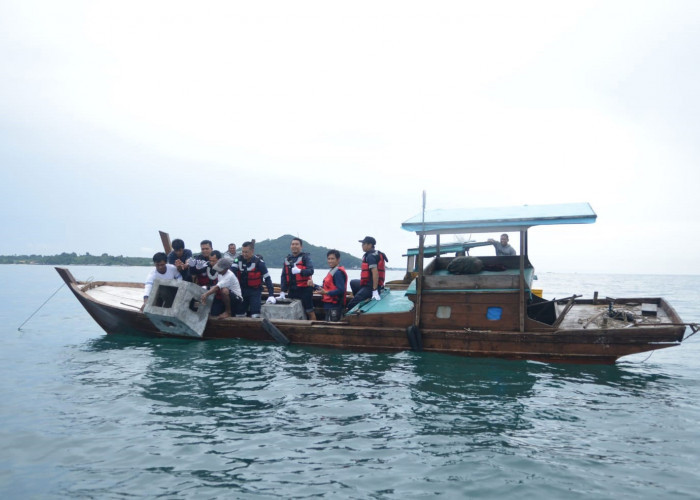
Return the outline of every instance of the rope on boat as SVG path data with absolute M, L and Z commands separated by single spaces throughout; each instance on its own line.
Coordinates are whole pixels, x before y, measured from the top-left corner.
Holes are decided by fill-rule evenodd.
M 690 328 L 692 332 L 692 333 L 683 339 L 683 341 L 685 341 L 694 335 L 699 331 L 700 331 L 700 324 L 694 323 L 684 323 L 685 326 Z
M 21 331 L 22 326 L 24 326 L 34 315 L 56 295 L 65 284 L 65 281 L 51 296 L 47 299 L 19 326 L 17 330 Z
M 34 311 L 16 330 L 21 331 L 22 326 L 24 326 L 37 312 L 53 298 L 66 283 L 64 282 L 51 296 Z M 91 275 L 84 283 L 88 284 L 95 279 Z

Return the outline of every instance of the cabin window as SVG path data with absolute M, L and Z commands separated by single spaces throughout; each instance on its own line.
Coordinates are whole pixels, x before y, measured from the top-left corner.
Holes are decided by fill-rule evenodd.
M 438 306 L 437 309 L 436 313 L 436 317 L 440 319 L 449 319 L 451 316 L 451 307 L 449 306 Z
M 495 321 L 496 320 L 500 320 L 502 316 L 502 308 L 500 307 L 488 307 L 486 315 L 486 319 L 489 320 Z
M 177 294 L 178 288 L 176 287 L 164 285 L 159 285 L 156 293 L 156 297 L 154 303 L 155 306 L 165 308 L 171 308 L 174 302 L 175 298 Z

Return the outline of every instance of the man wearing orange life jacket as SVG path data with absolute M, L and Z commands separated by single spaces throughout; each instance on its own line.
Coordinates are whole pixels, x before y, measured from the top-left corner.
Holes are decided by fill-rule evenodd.
M 284 261 L 281 279 L 281 291 L 279 298 L 283 300 L 288 292 L 290 298 L 296 299 L 300 299 L 309 320 L 316 320 L 313 302 L 313 283 L 311 277 L 315 271 L 309 254 L 302 252 L 303 244 L 301 238 L 293 238 L 290 245 L 291 252 Z
M 330 271 L 324 279 L 322 288 L 319 292 L 323 295 L 322 299 L 325 313 L 325 321 L 331 321 L 335 322 L 340 320 L 342 316 L 342 311 L 345 305 L 348 276 L 344 268 L 339 265 L 340 257 L 340 251 L 333 249 L 327 252 L 327 261 Z
M 385 263 L 389 261 L 384 253 L 375 249 L 376 239 L 370 236 L 366 236 L 363 240 L 359 240 L 365 253 L 362 260 L 361 273 L 361 280 L 352 280 L 350 284 L 354 297 L 347 306 L 348 311 L 365 299 L 381 300 L 380 293 L 384 286 L 385 274 Z
M 265 263 L 262 259 L 254 254 L 254 247 L 252 242 L 247 241 L 242 244 L 241 256 L 235 259 L 233 265 L 234 271 L 241 285 L 243 302 L 239 305 L 236 315 L 240 317 L 245 317 L 249 312 L 251 317 L 256 318 L 260 317 L 262 288 L 263 282 L 266 286 L 268 291 L 268 296 L 267 303 L 275 303 L 274 290 L 271 278 Z

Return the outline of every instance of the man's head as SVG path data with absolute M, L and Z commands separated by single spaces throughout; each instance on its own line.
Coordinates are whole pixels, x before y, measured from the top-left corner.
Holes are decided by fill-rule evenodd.
M 500 244 L 504 246 L 508 244 L 509 240 L 509 239 L 508 235 L 504 233 L 500 237 Z
M 236 247 L 235 243 L 230 243 L 228 246 L 228 252 L 233 255 L 237 254 L 236 253 Z
M 376 239 L 370 236 L 366 236 L 363 240 L 359 240 L 360 243 L 362 243 L 362 250 L 366 252 L 371 250 L 375 247 L 376 243 Z
M 303 247 L 303 243 L 301 239 L 299 238 L 293 238 L 291 241 L 290 247 L 292 255 L 295 256 L 299 255 L 301 252 Z
M 172 241 L 172 248 L 174 252 L 177 257 L 181 257 L 183 255 L 185 247 L 184 241 L 181 239 L 176 239 Z
M 243 243 L 241 252 L 243 259 L 247 261 L 251 259 L 253 257 L 254 253 L 254 246 L 251 241 L 247 241 Z
M 219 250 L 214 250 L 210 252 L 209 258 L 209 262 L 212 267 L 220 260 L 222 256 Z
M 332 249 L 327 252 L 327 263 L 329 267 L 331 269 L 335 267 L 339 264 L 340 257 L 340 253 L 338 250 Z
M 221 273 L 224 273 L 229 270 L 232 264 L 231 260 L 227 258 L 220 258 L 213 267 L 214 271 Z
M 162 252 L 158 252 L 153 255 L 153 261 L 155 266 L 158 273 L 163 274 L 166 272 L 167 264 L 167 257 L 165 253 Z
M 201 253 L 204 257 L 208 259 L 212 251 L 212 242 L 209 240 L 202 240 L 200 244 Z

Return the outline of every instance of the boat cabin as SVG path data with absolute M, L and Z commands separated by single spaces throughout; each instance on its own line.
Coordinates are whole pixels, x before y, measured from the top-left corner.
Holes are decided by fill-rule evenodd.
M 406 297 L 416 304 L 416 326 L 423 328 L 460 328 L 526 332 L 526 322 L 534 329 L 555 325 L 557 318 L 556 305 L 533 294 L 534 269 L 528 258 L 528 228 L 540 225 L 593 223 L 597 217 L 588 203 L 552 205 L 533 205 L 480 209 L 428 211 L 403 223 L 402 228 L 416 233 L 419 237 L 417 260 L 418 274 L 406 291 Z M 495 233 L 518 232 L 520 236 L 520 248 L 517 256 L 478 257 L 484 265 L 483 269 L 473 274 L 454 274 L 447 268 L 456 257 L 442 257 L 439 240 L 441 235 L 452 234 Z M 425 240 L 426 236 L 436 236 L 437 244 L 426 253 Z M 432 254 L 436 257 L 426 268 L 422 267 L 425 257 Z M 450 245 L 444 251 L 455 251 Z M 484 242 L 474 246 L 491 244 Z

